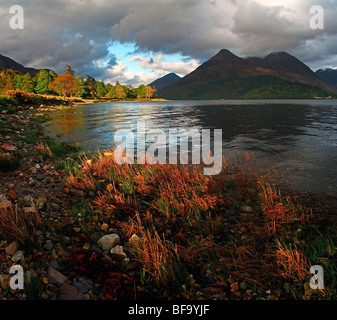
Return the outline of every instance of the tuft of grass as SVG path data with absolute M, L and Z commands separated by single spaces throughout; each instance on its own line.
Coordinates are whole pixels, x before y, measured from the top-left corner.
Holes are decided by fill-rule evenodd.
M 25 289 L 26 299 L 29 300 L 43 300 L 42 297 L 42 292 L 43 286 L 41 280 L 36 276 L 29 278 L 29 281 L 26 281 L 25 285 Z
M 143 284 L 150 283 L 154 281 L 158 287 L 164 286 L 172 290 L 176 290 L 181 287 L 184 275 L 177 251 L 177 247 L 165 239 L 165 234 L 161 237 L 157 232 L 151 233 L 150 231 L 143 228 L 139 215 L 135 218 L 138 219 L 130 222 L 133 226 L 136 233 L 139 237 L 139 241 L 133 241 L 130 250 L 134 259 L 140 264 L 142 275 L 143 273 L 142 280 Z
M 49 147 L 45 143 L 41 142 L 40 143 L 39 142 L 35 148 L 35 152 L 39 155 L 42 156 L 44 160 L 49 159 L 47 158 L 51 159 L 53 158 L 53 154 Z
M 25 246 L 26 252 L 30 252 L 34 248 L 36 247 L 37 241 L 36 237 L 38 228 L 42 227 L 41 226 L 41 219 L 36 209 L 29 212 L 24 211 L 16 205 L 9 204 L 6 200 L 0 202 L 0 229 L 3 235 L 9 239 L 18 241 L 21 245 Z
M 20 159 L 16 156 L 6 153 L 0 153 L 0 171 L 11 171 L 15 170 L 19 167 L 20 163 Z

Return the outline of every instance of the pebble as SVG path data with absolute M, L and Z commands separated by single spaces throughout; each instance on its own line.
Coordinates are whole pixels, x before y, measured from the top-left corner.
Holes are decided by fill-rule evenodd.
M 17 250 L 18 250 L 19 246 L 17 242 L 15 241 L 11 243 L 10 242 L 10 246 L 9 244 L 5 249 L 5 250 L 7 254 L 12 256 L 13 255 L 14 255 Z
M 36 177 L 36 178 L 38 181 L 42 181 L 44 178 L 45 177 L 41 174 L 37 174 Z
M 114 234 L 111 234 L 105 235 L 98 240 L 98 244 L 104 251 L 108 251 L 112 249 L 112 248 L 120 243 L 120 238 L 118 234 L 112 233 Z
M 0 286 L 3 290 L 7 290 L 9 288 L 10 280 L 10 276 L 8 275 L 0 275 Z
M 12 257 L 12 261 L 15 263 L 22 262 L 20 263 L 24 262 L 24 256 L 22 251 L 17 251 Z
M 89 289 L 89 287 L 85 284 L 79 281 L 77 281 L 73 283 L 74 287 L 75 287 L 81 292 L 84 294 L 88 293 Z
M 239 291 L 239 286 L 237 282 L 236 282 L 232 284 L 231 287 L 231 292 L 235 293 L 235 292 Z
M 242 211 L 247 213 L 248 212 L 252 212 L 253 210 L 254 209 L 250 206 L 244 206 L 242 209 Z
M 50 267 L 58 271 L 60 271 L 60 266 L 57 260 L 55 259 L 53 260 L 52 261 L 48 263 L 48 267 Z
M 60 287 L 61 286 L 66 283 L 68 279 L 63 274 L 56 270 L 50 267 L 48 269 L 48 280 L 50 283 Z
M 103 223 L 101 227 L 101 230 L 105 232 L 108 230 L 109 226 L 107 223 Z
M 34 167 L 32 167 L 28 170 L 33 174 L 37 174 L 37 169 Z
M 54 245 L 53 243 L 45 243 L 47 244 L 43 244 L 45 245 L 43 246 L 45 250 L 50 251 L 53 249 Z
M 85 192 L 81 190 L 74 189 L 70 189 L 69 191 L 70 195 L 77 197 L 83 197 L 85 196 Z
M 123 247 L 118 245 L 117 245 L 110 250 L 110 254 L 113 259 L 121 262 L 122 261 L 127 257 L 123 250 Z
M 132 244 L 141 240 L 140 239 L 137 235 L 138 234 L 134 234 L 130 237 L 129 242 L 130 243 Z
M 89 300 L 89 297 L 85 295 L 81 292 L 75 287 L 71 285 L 64 283 L 60 289 L 60 293 L 59 298 L 62 300 Z
M 81 277 L 80 276 L 79 281 L 83 283 L 87 286 L 88 286 L 88 288 L 92 289 L 94 288 L 94 284 L 92 280 L 85 277 Z

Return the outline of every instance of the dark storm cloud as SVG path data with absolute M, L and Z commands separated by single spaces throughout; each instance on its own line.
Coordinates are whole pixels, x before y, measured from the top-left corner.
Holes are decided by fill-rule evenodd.
M 118 64 L 118 57 L 112 56 L 108 49 L 108 42 L 119 41 L 123 43 L 136 43 L 136 52 L 177 53 L 202 61 L 209 58 L 222 48 L 227 48 L 240 55 L 264 55 L 272 51 L 289 51 L 314 67 L 329 65 L 337 66 L 336 56 L 337 50 L 337 0 L 286 0 L 282 1 L 242 0 L 165 0 L 161 1 L 149 0 L 41 0 L 37 1 L 25 0 L 18 1 L 2 0 L 0 6 L 0 53 L 7 55 L 22 63 L 30 66 L 50 68 L 62 73 L 65 63 L 73 66 L 78 73 L 91 74 L 96 77 L 107 76 L 105 68 Z M 23 6 L 25 13 L 25 30 L 10 30 L 8 9 L 15 4 Z M 310 17 L 309 10 L 312 5 L 321 5 L 325 10 L 325 30 L 311 30 L 309 26 Z

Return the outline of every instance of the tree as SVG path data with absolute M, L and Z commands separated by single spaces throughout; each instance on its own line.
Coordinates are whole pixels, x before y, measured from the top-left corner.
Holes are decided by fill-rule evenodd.
M 66 70 L 66 73 L 74 76 L 74 71 L 72 67 L 68 65 L 65 66 Z
M 138 92 L 137 97 L 139 99 L 144 99 L 146 96 L 146 87 L 142 84 L 138 87 L 137 92 Z
M 158 98 L 158 94 L 157 89 L 154 85 L 152 88 L 153 92 L 153 98 Z
M 77 97 L 87 98 L 91 96 L 89 88 L 85 85 L 84 77 L 79 75 L 77 77 L 78 86 L 78 90 L 76 94 Z
M 106 93 L 106 98 L 113 99 L 117 98 L 116 97 L 116 87 L 111 85 L 112 86 L 108 88 L 110 88 L 107 94 Z
M 4 92 L 15 89 L 14 84 L 13 77 L 9 75 L 8 74 L 6 81 L 6 86 L 5 84 Z
M 16 90 L 22 90 L 23 77 L 20 75 L 16 75 L 14 78 L 13 83 Z
M 22 90 L 28 93 L 33 93 L 34 91 L 34 86 L 32 78 L 31 77 L 28 73 L 23 76 L 22 85 Z
M 106 94 L 105 86 L 103 82 L 96 82 L 95 90 L 96 92 L 96 96 L 100 98 L 105 96 Z
M 125 99 L 127 96 L 126 91 L 123 86 L 118 83 L 116 85 L 116 98 L 119 99 Z
M 6 85 L 6 81 L 7 77 L 4 71 L 3 70 L 0 74 L 0 92 L 3 92 Z
M 150 86 L 146 86 L 145 91 L 145 95 L 146 99 L 151 99 L 153 97 L 154 93 L 153 88 Z
M 77 80 L 74 76 L 69 73 L 65 73 L 57 76 L 49 85 L 49 89 L 56 92 L 60 95 L 65 96 L 71 96 L 75 95 L 78 91 L 79 85 Z
M 95 94 L 95 89 L 94 91 L 95 87 L 96 81 L 93 77 L 87 75 L 86 77 L 85 84 L 89 90 L 90 93 L 94 98 Z
M 40 70 L 40 71 L 37 76 L 37 82 L 35 90 L 37 94 L 48 94 L 49 92 L 49 87 L 48 87 L 50 83 L 53 79 L 49 72 L 45 70 Z

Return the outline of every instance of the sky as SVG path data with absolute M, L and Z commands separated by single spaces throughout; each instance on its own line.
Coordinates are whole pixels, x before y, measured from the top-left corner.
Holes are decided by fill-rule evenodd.
M 337 0 L 0 0 L 0 54 L 7 56 L 26 66 L 51 69 L 58 73 L 64 72 L 66 64 L 72 66 L 77 74 L 88 74 L 99 80 L 112 83 L 117 82 L 137 86 L 142 83 L 147 84 L 168 73 L 174 72 L 181 76 L 188 74 L 223 48 L 227 49 L 239 56 L 263 56 L 276 51 L 286 51 L 300 59 L 315 71 L 320 68 L 337 68 Z M 12 30 L 8 24 L 13 15 L 9 11 L 12 5 L 21 5 L 24 10 L 24 30 Z M 320 5 L 324 10 L 324 29 L 314 30 L 310 28 L 310 8 L 314 5 Z

